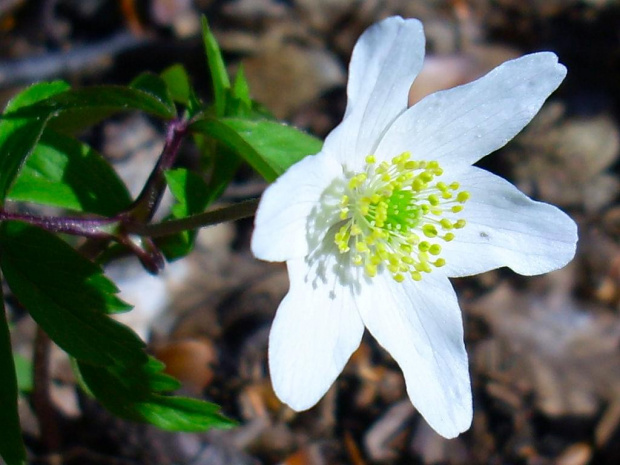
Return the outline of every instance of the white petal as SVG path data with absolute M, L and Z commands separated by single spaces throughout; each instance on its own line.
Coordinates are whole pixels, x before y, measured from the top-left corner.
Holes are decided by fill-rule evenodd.
M 466 351 L 464 346 L 461 314 L 454 291 L 447 278 L 438 271 L 424 276 L 421 282 L 408 281 L 398 284 L 390 276 L 382 275 L 369 280 L 372 284 L 363 288 L 358 305 L 365 325 L 382 346 L 388 351 L 400 366 L 404 374 L 410 399 L 432 428 L 444 437 L 453 438 L 470 426 L 472 418 L 472 403 Z
M 403 20 L 399 17 L 390 17 L 368 28 L 359 39 L 354 49 L 349 68 L 349 78 L 347 90 L 348 100 L 347 108 L 342 122 L 328 137 L 325 142 L 332 152 L 339 155 L 342 164 L 353 170 L 363 164 L 365 157 L 374 151 L 379 140 L 389 125 L 406 109 L 409 89 L 422 66 L 424 54 L 425 40 L 421 23 L 414 19 Z
M 557 63 L 557 57 L 554 53 L 545 52 L 528 55 L 506 62 L 478 80 L 468 84 L 430 95 L 412 107 L 396 120 L 387 132 L 376 153 L 378 158 L 389 158 L 409 150 L 415 158 L 426 160 L 436 160 L 445 165 L 472 164 L 481 158 L 503 146 L 519 132 L 536 114 L 548 96 L 559 86 L 566 74 L 565 66 Z
M 257 258 L 270 261 L 282 261 L 307 255 L 310 249 L 309 240 L 310 229 L 309 218 L 314 209 L 318 209 L 321 197 L 330 184 L 342 174 L 342 169 L 333 156 L 323 152 L 316 155 L 307 157 L 290 168 L 271 185 L 264 192 L 255 216 L 255 225 L 251 245 L 252 251 Z
M 337 264 L 332 255 L 310 266 L 305 259 L 298 259 L 287 262 L 291 284 L 289 292 L 279 306 L 270 334 L 269 345 L 269 363 L 272 382 L 276 395 L 292 408 L 299 411 L 307 409 L 315 405 L 326 392 L 340 373 L 352 353 L 359 345 L 364 329 L 363 324 L 353 302 L 352 290 L 332 268 Z
M 444 271 L 451 277 L 464 276 L 476 274 L 503 266 L 508 266 L 519 274 L 530 275 L 545 273 L 562 267 L 572 259 L 575 253 L 577 239 L 577 228 L 575 222 L 559 209 L 548 204 L 531 200 L 510 183 L 499 177 L 476 167 L 469 167 L 460 177 L 461 187 L 471 193 L 471 198 L 465 203 L 463 212 L 458 215 L 466 219 L 467 224 L 464 229 L 455 231 L 455 240 L 444 245 L 442 255 L 447 261 Z

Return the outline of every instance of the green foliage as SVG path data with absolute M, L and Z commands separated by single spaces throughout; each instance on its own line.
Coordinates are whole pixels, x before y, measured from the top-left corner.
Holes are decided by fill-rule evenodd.
M 159 94 L 163 89 L 158 88 L 153 79 L 138 78 L 138 87 L 114 86 L 98 86 L 69 90 L 52 96 L 35 104 L 20 110 L 16 115 L 26 117 L 34 117 L 39 113 L 50 114 L 49 124 L 54 129 L 60 132 L 71 134 L 76 133 L 116 113 L 132 111 L 140 111 L 165 120 L 170 120 L 176 117 L 176 110 L 169 96 Z
M 202 23 L 203 41 L 206 53 L 208 66 L 210 71 L 214 96 L 215 106 L 215 114 L 219 117 L 224 116 L 226 108 L 228 91 L 230 88 L 230 81 L 222 55 L 220 48 L 216 40 L 209 27 L 206 17 L 203 16 Z
M 203 109 L 202 106 L 191 84 L 190 79 L 184 67 L 180 63 L 169 67 L 161 73 L 161 77 L 165 82 L 169 89 L 171 95 L 174 102 L 184 105 L 187 110 L 187 116 L 190 118 Z
M 109 164 L 91 147 L 72 138 L 47 129 L 43 133 L 38 145 L 27 159 L 8 195 L 9 199 L 29 202 L 103 215 L 113 215 L 128 207 L 131 202 L 131 198 L 124 184 Z
M 204 105 L 196 95 L 186 71 L 182 65 L 171 66 L 159 75 L 143 72 L 127 86 L 103 86 L 75 89 L 60 81 L 33 85 L 11 100 L 0 120 L 0 209 L 6 199 L 113 218 L 119 242 L 127 246 L 129 235 L 119 235 L 136 220 L 134 204 L 126 187 L 109 163 L 91 147 L 75 138 L 75 133 L 119 112 L 140 111 L 165 121 L 174 120 L 182 135 L 185 124 L 203 156 L 201 174 L 182 168 L 166 171 L 166 184 L 176 200 L 170 217 L 180 219 L 202 213 L 229 185 L 241 163 L 245 161 L 267 180 L 272 181 L 305 156 L 319 152 L 322 144 L 319 140 L 299 130 L 276 121 L 269 112 L 252 98 L 243 67 L 239 69 L 231 84 L 219 46 L 205 19 L 202 31 L 213 91 L 213 105 Z M 147 422 L 172 431 L 197 431 L 212 427 L 229 427 L 233 423 L 221 415 L 218 406 L 197 400 L 169 395 L 180 386 L 177 381 L 162 372 L 163 365 L 147 355 L 143 343 L 133 331 L 109 316 L 131 308 L 117 297 L 117 287 L 104 275 L 101 267 L 86 259 L 66 242 L 52 233 L 15 221 L 4 221 L 0 226 L 0 266 L 11 292 L 55 343 L 71 355 L 82 386 L 112 412 L 125 418 Z M 17 378 L 21 390 L 26 391 L 32 386 L 29 361 L 12 355 L 5 313 L 0 314 L 0 425 L 0 454 L 9 465 L 22 463 L 25 458 L 17 414 Z M 193 247 L 197 231 L 186 231 L 160 239 L 157 243 L 168 259 L 186 256 Z M 103 261 L 114 256 L 114 245 L 102 251 L 99 259 Z M 149 237 L 130 237 L 133 244 L 141 240 L 152 244 Z M 162 185 L 161 178 L 155 177 L 155 185 Z
M 170 170 L 165 173 L 168 186 L 177 203 L 172 206 L 172 217 L 177 218 L 182 218 L 203 212 L 206 208 L 214 199 L 214 191 L 212 191 L 202 177 L 195 173 L 183 168 Z M 187 255 L 193 247 L 196 231 L 184 231 L 176 235 L 167 237 L 159 243 L 163 250 L 169 260 Z
M 0 207 L 4 202 L 8 191 L 24 161 L 33 150 L 37 143 L 47 122 L 51 116 L 51 112 L 47 109 L 43 108 L 36 111 L 30 111 L 27 115 L 19 116 L 19 111 L 39 101 L 67 90 L 69 86 L 65 82 L 57 81 L 56 82 L 35 84 L 22 92 L 12 99 L 7 106 L 0 122 Z
M 0 236 L 0 262 L 8 285 L 18 300 L 27 308 L 34 319 L 56 343 L 75 359 L 85 385 L 105 406 L 118 415 L 132 420 L 147 421 L 163 428 L 175 430 L 194 431 L 214 426 L 225 426 L 231 423 L 217 412 L 218 407 L 202 401 L 162 395 L 178 387 L 178 381 L 161 373 L 162 364 L 148 357 L 144 351 L 144 344 L 130 329 L 110 318 L 108 314 L 128 309 L 127 305 L 116 297 L 117 287 L 104 276 L 100 268 L 84 258 L 68 245 L 54 235 L 19 222 L 4 222 Z
M 219 406 L 194 399 L 164 395 L 168 392 L 178 388 L 179 384 L 175 379 L 162 373 L 163 363 L 149 357 L 149 361 L 136 369 L 128 370 L 124 367 L 100 367 L 80 362 L 77 365 L 82 382 L 90 393 L 96 397 L 108 410 L 122 417 L 136 421 L 147 422 L 167 430 L 176 431 L 201 431 L 213 427 L 223 428 L 233 426 L 233 422 L 219 414 Z
M 299 161 L 308 155 L 318 153 L 322 146 L 321 141 L 291 126 L 268 120 L 252 120 L 232 118 L 222 118 L 218 119 L 205 119 L 195 122 L 190 129 L 212 137 L 227 145 L 240 155 L 260 174 L 268 181 L 273 181 L 293 164 Z
M 168 117 L 174 117 L 176 114 L 176 110 L 170 89 L 161 76 L 146 72 L 140 75 L 132 81 L 129 87 L 132 89 L 139 90 L 153 97 L 153 99 L 165 106 L 168 113 Z M 166 118 L 166 115 L 157 115 Z
M 0 234 L 0 265 L 10 288 L 16 297 L 28 310 L 33 318 L 60 347 L 75 358 L 99 365 L 121 365 L 130 366 L 143 363 L 147 356 L 143 351 L 144 344 L 131 330 L 110 318 L 107 314 L 128 310 L 130 307 L 116 296 L 117 287 L 104 276 L 100 268 L 83 257 L 67 244 L 53 234 L 19 222 L 4 222 Z
M 176 102 L 187 106 L 190 102 L 191 88 L 189 77 L 184 67 L 180 63 L 169 67 L 162 72 L 161 76 L 168 88 L 172 99 Z
M 10 335 L 4 307 L 2 291 L 0 286 L 0 371 L 2 378 L 0 385 L 0 425 L 2 425 L 2 434 L 0 434 L 0 455 L 8 465 L 17 465 L 25 463 L 26 454 L 21 435 L 20 423 L 17 408 L 17 402 L 18 390 L 15 365 L 11 349 Z

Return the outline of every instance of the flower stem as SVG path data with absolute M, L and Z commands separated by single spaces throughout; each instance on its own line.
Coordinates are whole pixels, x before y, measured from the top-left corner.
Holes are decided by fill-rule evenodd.
M 164 172 L 172 167 L 177 157 L 180 147 L 187 132 L 188 124 L 186 120 L 178 119 L 170 122 L 167 131 L 165 143 L 162 153 L 147 181 L 143 189 L 132 206 L 126 214 L 131 219 L 138 222 L 145 222 L 151 219 L 158 207 L 166 187 Z
M 180 219 L 166 221 L 161 223 L 151 224 L 128 223 L 124 229 L 129 233 L 153 238 L 171 235 L 184 231 L 213 225 L 227 221 L 232 221 L 253 216 L 258 205 L 258 199 L 252 199 L 240 203 Z
M 42 228 L 48 231 L 58 233 L 62 233 L 98 239 L 110 239 L 115 237 L 114 233 L 118 230 L 119 222 L 118 218 L 92 218 L 70 217 L 50 217 L 40 216 L 24 213 L 12 213 L 0 210 L 0 221 L 5 220 L 13 220 L 25 222 Z

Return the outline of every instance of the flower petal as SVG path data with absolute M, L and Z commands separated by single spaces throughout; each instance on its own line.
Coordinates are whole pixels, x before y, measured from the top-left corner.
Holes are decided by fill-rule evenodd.
M 332 152 L 337 154 L 341 163 L 349 169 L 354 170 L 363 164 L 365 156 L 373 152 L 383 133 L 396 117 L 406 109 L 409 89 L 422 66 L 424 54 L 425 42 L 422 25 L 418 20 L 390 17 L 368 28 L 359 39 L 353 51 L 349 69 L 349 79 L 347 88 L 348 104 L 342 123 L 329 135 L 325 142 Z
M 352 290 L 343 284 L 340 277 L 333 271 L 335 260 L 333 255 L 324 259 L 321 263 L 309 264 L 303 258 L 287 262 L 291 284 L 289 292 L 279 306 L 270 334 L 269 345 L 269 364 L 274 391 L 281 400 L 297 411 L 308 409 L 317 403 L 327 391 L 341 371 L 352 353 L 359 345 L 364 329 L 363 324 L 353 302 Z
M 472 422 L 472 402 L 467 357 L 464 345 L 461 312 L 453 289 L 447 278 L 441 273 L 426 274 L 421 282 L 407 281 L 399 284 L 385 273 L 370 280 L 370 285 L 363 287 L 358 303 L 359 311 L 366 326 L 376 339 L 392 356 L 403 370 L 410 400 L 433 429 L 444 437 L 451 438 L 466 430 Z
M 309 218 L 313 210 L 318 207 L 321 196 L 332 181 L 342 175 L 342 169 L 333 156 L 323 152 L 316 155 L 307 157 L 291 167 L 270 186 L 264 192 L 255 217 L 255 225 L 251 245 L 252 251 L 257 258 L 269 261 L 285 261 L 289 259 L 303 257 L 309 253 L 310 246 L 308 239 Z
M 483 77 L 471 83 L 428 96 L 401 115 L 387 131 L 376 152 L 377 159 L 388 159 L 405 151 L 410 151 L 417 159 L 438 161 L 445 165 L 472 164 L 481 158 L 503 146 L 519 132 L 533 118 L 549 95 L 559 86 L 566 74 L 566 68 L 557 62 L 557 56 L 549 51 L 525 56 L 502 64 Z
M 545 203 L 533 201 L 504 179 L 486 171 L 475 167 L 470 167 L 460 175 L 461 187 L 469 192 L 471 196 L 460 216 L 467 220 L 466 228 L 455 232 L 455 240 L 444 245 L 442 254 L 447 263 L 443 270 L 451 277 L 472 275 L 503 266 L 507 266 L 522 275 L 534 275 L 560 269 L 574 257 L 577 239 L 577 228 L 575 222 L 558 208 Z

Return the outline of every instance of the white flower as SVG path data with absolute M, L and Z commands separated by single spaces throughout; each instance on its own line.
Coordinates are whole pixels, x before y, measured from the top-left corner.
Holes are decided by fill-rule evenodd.
M 469 428 L 472 418 L 472 401 L 461 314 L 449 277 L 467 276 L 504 266 L 529 276 L 561 268 L 574 256 L 577 237 L 575 222 L 555 207 L 529 199 L 508 182 L 471 164 L 508 143 L 532 118 L 567 74 L 553 53 L 536 53 L 505 63 L 475 82 L 428 96 L 411 108 L 406 108 L 409 87 L 422 66 L 424 50 L 423 28 L 419 20 L 391 17 L 367 29 L 353 49 L 348 86 L 348 105 L 342 123 L 327 137 L 322 151 L 295 164 L 264 192 L 256 217 L 251 249 L 259 259 L 287 262 L 291 288 L 278 308 L 269 339 L 269 363 L 275 393 L 296 411 L 310 408 L 325 394 L 359 344 L 365 327 L 393 357 L 404 372 L 409 398 L 426 420 L 440 435 L 450 438 Z

